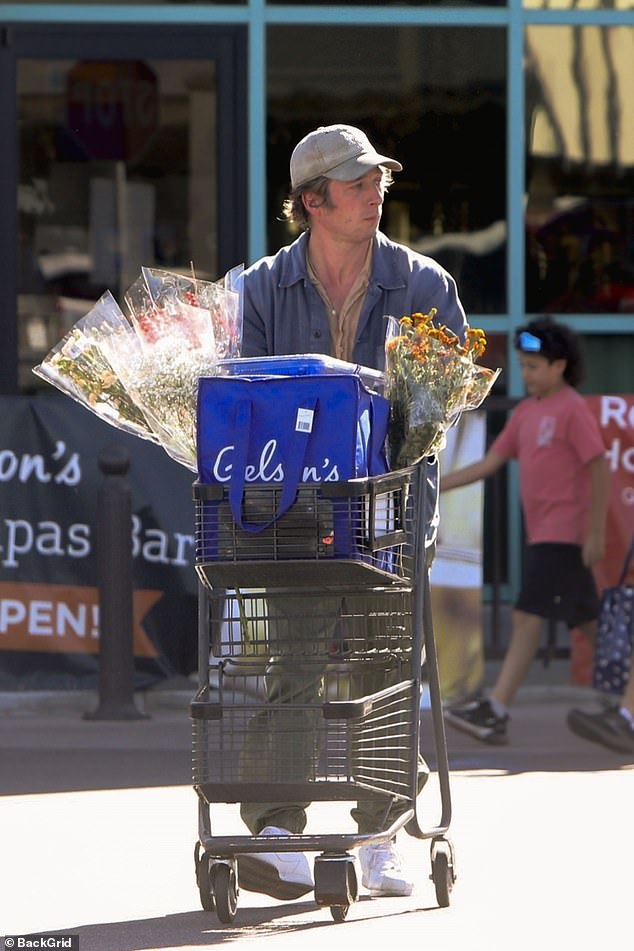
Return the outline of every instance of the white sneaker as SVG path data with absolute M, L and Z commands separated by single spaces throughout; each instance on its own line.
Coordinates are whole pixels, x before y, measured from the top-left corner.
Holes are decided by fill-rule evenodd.
M 263 852 L 261 853 L 246 853 L 238 856 L 238 886 L 244 890 L 263 893 L 280 900 L 292 900 L 300 897 L 314 889 L 314 883 L 309 863 L 304 853 L 278 852 Z M 267 825 L 258 835 L 263 836 L 288 836 L 292 834 L 287 830 Z
M 404 897 L 410 895 L 413 889 L 413 882 L 407 878 L 402 869 L 402 860 L 392 840 L 380 843 L 361 847 L 359 851 L 359 859 L 362 871 L 362 884 L 370 893 L 373 897 L 390 896 Z

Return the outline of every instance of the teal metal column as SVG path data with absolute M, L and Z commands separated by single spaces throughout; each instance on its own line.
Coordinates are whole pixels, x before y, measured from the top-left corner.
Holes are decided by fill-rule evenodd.
M 513 346 L 514 329 L 525 321 L 525 146 L 524 35 L 522 0 L 510 0 L 510 16 L 507 32 L 507 118 L 507 204 L 508 242 L 507 293 L 509 317 L 507 339 L 507 394 L 512 397 L 523 396 L 523 387 L 517 356 Z M 521 567 L 519 556 L 521 549 L 521 514 L 517 464 L 511 463 L 508 470 L 507 490 L 508 546 L 508 579 L 513 599 L 519 590 Z
M 249 259 L 247 264 L 251 263 L 266 253 L 266 186 L 267 166 L 266 133 L 266 96 L 267 80 L 266 57 L 266 25 L 264 0 L 251 0 L 249 7 L 249 24 L 248 103 L 249 115 L 248 168 L 248 247 Z

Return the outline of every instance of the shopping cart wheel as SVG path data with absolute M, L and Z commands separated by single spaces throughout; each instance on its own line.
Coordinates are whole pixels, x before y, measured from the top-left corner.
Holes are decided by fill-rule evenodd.
M 431 852 L 431 864 L 432 872 L 430 876 L 434 883 L 437 901 L 440 907 L 448 907 L 450 903 L 450 895 L 455 879 L 453 852 L 450 842 L 443 838 L 437 838 L 432 841 Z
M 342 922 L 346 919 L 349 909 L 350 905 L 331 905 L 330 908 L 331 916 L 335 922 Z
M 358 898 L 358 885 L 353 856 L 348 853 L 338 853 L 332 854 L 324 853 L 315 859 L 314 867 L 315 889 L 315 899 L 321 906 L 329 906 L 333 921 L 340 922 L 345 921 L 350 905 Z
M 195 847 L 195 859 L 196 881 L 198 886 L 201 905 L 205 911 L 212 912 L 215 910 L 215 903 L 211 875 L 211 870 L 213 863 L 212 857 L 203 851 L 201 852 L 201 847 L 198 841 Z
M 237 879 L 235 869 L 232 865 L 225 863 L 217 863 L 212 867 L 213 881 L 213 889 L 215 897 L 216 912 L 219 919 L 223 924 L 231 924 L 236 916 L 238 894 Z

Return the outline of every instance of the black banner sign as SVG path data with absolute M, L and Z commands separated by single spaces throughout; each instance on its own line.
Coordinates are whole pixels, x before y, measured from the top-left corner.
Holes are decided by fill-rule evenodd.
M 134 650 L 138 686 L 176 674 L 189 674 L 196 668 L 196 588 L 191 487 L 196 475 L 170 459 L 160 447 L 112 428 L 69 398 L 53 392 L 30 397 L 0 397 L 0 689 L 89 688 L 97 684 L 99 632 L 95 530 L 98 492 L 104 477 L 99 468 L 99 453 L 116 445 L 125 448 L 131 459 L 128 477 L 132 503 Z

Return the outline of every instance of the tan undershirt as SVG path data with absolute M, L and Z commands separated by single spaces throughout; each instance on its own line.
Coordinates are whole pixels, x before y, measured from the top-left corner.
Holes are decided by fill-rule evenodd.
M 314 285 L 323 301 L 327 310 L 331 339 L 331 355 L 351 363 L 355 344 L 360 314 L 362 306 L 368 286 L 372 259 L 372 243 L 370 243 L 364 263 L 339 312 L 334 307 L 307 254 L 307 270 L 310 281 Z

